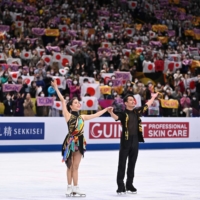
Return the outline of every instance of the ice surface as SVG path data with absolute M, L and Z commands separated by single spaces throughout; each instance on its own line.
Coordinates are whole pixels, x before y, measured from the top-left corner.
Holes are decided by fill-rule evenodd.
M 135 199 L 139 200 L 142 199 L 155 200 L 159 199 L 164 200 L 189 200 L 200 199 L 200 149 L 183 149 L 179 150 L 140 150 L 136 168 L 136 175 L 134 185 L 138 190 L 138 194 L 128 194 L 121 196 L 116 194 L 117 185 L 116 184 L 116 178 L 118 158 L 118 151 L 87 151 L 81 162 L 79 172 L 79 183 L 81 190 L 85 192 L 87 196 L 82 199 L 93 200 L 106 200 L 119 199 L 131 200 Z M 0 153 L 0 200 L 57 200 L 66 199 L 65 194 L 67 184 L 65 174 L 66 167 L 61 161 L 60 152 L 53 152 L 41 153 Z M 69 199 L 78 199 L 75 197 L 66 197 Z

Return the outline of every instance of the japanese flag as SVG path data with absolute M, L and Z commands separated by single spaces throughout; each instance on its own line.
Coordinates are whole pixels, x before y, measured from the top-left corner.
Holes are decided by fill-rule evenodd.
M 110 79 L 111 81 L 111 77 L 116 75 L 113 73 L 101 73 L 101 77 L 104 79 L 104 83 L 108 84 L 107 83 Z
M 98 110 L 98 101 L 96 97 L 82 97 L 82 106 L 81 106 L 83 110 Z
M 126 28 L 126 32 L 129 37 L 132 37 L 135 31 L 135 29 L 133 28 Z
M 25 60 L 28 60 L 32 58 L 32 56 L 31 51 L 22 51 L 20 57 Z
M 154 73 L 155 71 L 155 64 L 149 61 L 143 61 L 143 73 Z
M 42 57 L 45 51 L 45 49 L 43 49 L 37 48 L 36 51 L 38 52 L 38 56 L 41 57 Z
M 73 45 L 75 46 L 70 46 L 72 47 L 68 46 L 67 45 L 66 49 L 68 52 L 69 53 L 73 55 L 75 53 L 77 46 L 78 45 Z
M 95 97 L 99 99 L 100 97 L 100 89 L 99 84 L 82 84 L 81 89 L 81 97 L 83 97 L 86 95 L 84 94 L 89 94 L 91 98 L 92 97 Z
M 136 47 L 136 50 L 137 54 L 141 54 L 144 49 L 143 47 Z
M 134 95 L 133 95 L 135 99 L 136 103 L 135 101 L 136 104 L 135 107 L 141 107 L 142 105 L 141 100 L 141 96 L 138 94 Z
M 58 110 L 62 110 L 62 105 L 61 101 L 54 101 L 53 108 L 57 109 Z
M 180 62 L 176 62 L 168 60 L 165 60 L 164 63 L 164 72 L 167 72 L 169 70 L 173 72 L 174 72 L 178 69 L 182 68 L 182 63 Z
M 192 93 L 194 93 L 196 90 L 196 85 L 194 80 L 191 80 L 189 83 L 189 87 Z
M 64 31 L 62 32 L 66 33 L 68 29 L 68 26 L 66 25 L 59 25 L 58 28 L 59 26 L 59 30 Z
M 9 65 L 15 64 L 21 66 L 22 66 L 21 59 L 17 58 L 8 58 L 7 60 L 7 64 L 11 64 Z
M 109 17 L 103 16 L 99 17 L 100 22 L 101 21 L 105 21 L 104 22 L 109 20 Z
M 88 82 L 91 84 L 95 83 L 95 79 L 91 77 L 84 77 L 80 76 L 79 78 L 79 82 L 81 86 L 83 84 L 83 80 L 86 79 L 88 79 Z
M 113 39 L 114 35 L 113 37 L 113 33 L 105 33 L 105 37 L 108 39 Z
M 137 6 L 137 1 L 128 1 L 128 5 L 130 9 L 135 9 Z
M 151 30 L 150 29 L 149 34 L 150 39 L 154 38 L 158 38 L 157 37 L 156 33 Z
M 51 65 L 52 61 L 52 56 L 48 55 L 43 55 L 42 58 L 44 60 L 45 64 L 50 65 Z
M 66 82 L 65 77 L 57 76 L 53 76 L 52 78 L 57 81 L 58 88 L 65 89 L 66 89 Z
M 78 11 L 81 15 L 84 11 L 85 9 L 83 6 L 82 8 L 78 8 L 77 12 Z
M 66 69 L 59 69 L 59 73 L 64 76 L 65 74 L 66 76 L 67 70 Z
M 4 53 L 0 53 L 0 59 L 1 61 L 5 60 L 5 58 Z
M 54 52 L 53 55 L 53 62 L 56 62 L 61 63 L 62 59 L 62 55 L 63 56 L 61 53 L 58 53 Z
M 34 80 L 34 76 L 22 76 L 23 82 L 24 82 L 29 86 L 31 86 L 31 82 Z
M 17 72 L 9 72 L 9 75 L 13 78 L 11 79 L 15 82 L 17 82 L 18 77 L 21 75 L 19 71 L 15 71 Z
M 113 45 L 109 42 L 102 42 L 101 44 L 103 48 L 109 48 Z
M 15 23 L 15 27 L 18 28 L 23 28 L 24 24 L 24 21 L 16 21 Z
M 10 12 L 11 18 L 12 16 L 13 21 L 17 21 L 21 19 L 22 13 L 20 13 Z
M 156 58 L 158 54 L 158 52 L 156 51 L 152 51 L 152 54 L 153 58 Z
M 130 56 L 131 50 L 129 49 L 122 49 L 123 54 L 127 56 L 128 58 Z
M 72 62 L 72 56 L 68 55 L 62 55 L 62 56 L 60 64 L 61 67 L 65 67 L 67 63 L 68 64 L 71 66 Z
M 146 10 L 150 10 L 152 12 L 154 8 L 154 6 L 146 1 L 144 3 L 144 7 Z

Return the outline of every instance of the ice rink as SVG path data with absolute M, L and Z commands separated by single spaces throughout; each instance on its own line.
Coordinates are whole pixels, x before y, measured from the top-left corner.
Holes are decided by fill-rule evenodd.
M 116 184 L 116 177 L 118 158 L 118 151 L 90 151 L 86 152 L 84 159 L 82 159 L 79 171 L 79 183 L 81 190 L 85 192 L 87 196 L 81 198 L 89 200 L 106 200 L 119 199 L 134 200 L 146 199 L 153 200 L 157 199 L 164 200 L 189 200 L 200 199 L 200 149 L 182 149 L 178 150 L 140 150 L 136 168 L 136 175 L 134 184 L 138 191 L 138 194 L 128 194 L 121 196 L 116 194 L 117 185 Z M 66 167 L 61 161 L 61 157 L 60 152 L 53 152 L 41 153 L 0 153 L 0 200 L 57 200 L 66 199 L 65 194 L 67 185 L 66 181 L 65 172 Z M 68 197 L 68 199 L 80 198 L 78 197 Z

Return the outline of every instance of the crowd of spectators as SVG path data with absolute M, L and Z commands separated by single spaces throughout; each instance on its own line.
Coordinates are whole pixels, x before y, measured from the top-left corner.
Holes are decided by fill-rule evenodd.
M 111 93 L 102 95 L 100 99 L 114 99 L 113 105 L 119 108 L 120 100 L 128 93 L 140 95 L 143 105 L 151 96 L 151 92 L 159 92 L 159 101 L 173 99 L 178 101 L 178 108 L 164 108 L 159 105 L 160 109 L 156 116 L 199 116 L 200 86 L 200 9 L 198 1 L 172 0 L 140 0 L 136 1 L 116 0 L 27 0 L 15 1 L 1 0 L 0 19 L 0 103 L 5 107 L 3 115 L 8 116 L 60 116 L 60 111 L 53 107 L 41 106 L 36 106 L 36 113 L 33 112 L 34 103 L 32 98 L 51 96 L 59 100 L 50 86 L 52 77 L 61 77 L 67 80 L 61 91 L 67 101 L 75 95 L 81 100 L 81 90 L 80 77 L 85 77 L 84 84 L 92 77 L 99 85 L 111 87 Z M 104 78 L 110 75 L 110 80 L 115 79 L 115 71 L 130 72 L 131 79 L 124 82 L 121 90 L 116 90 L 110 81 Z M 19 92 L 3 92 L 3 84 L 23 84 Z M 66 58 L 65 62 L 56 62 L 55 55 Z M 32 77 L 30 84 L 25 81 L 26 77 Z M 71 79 L 71 85 L 67 84 Z M 17 74 L 14 78 L 13 73 Z

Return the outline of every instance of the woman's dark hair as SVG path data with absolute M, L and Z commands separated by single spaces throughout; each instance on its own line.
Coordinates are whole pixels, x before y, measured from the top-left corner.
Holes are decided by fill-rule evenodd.
M 74 100 L 78 100 L 78 98 L 77 97 L 73 97 L 72 100 L 71 98 L 67 104 L 67 109 L 69 113 L 71 111 L 71 107 L 70 107 L 73 103 Z

